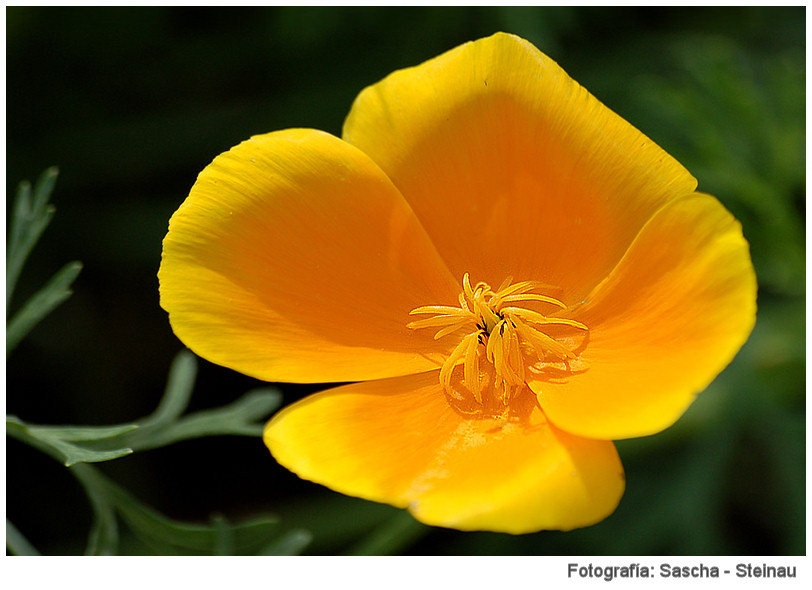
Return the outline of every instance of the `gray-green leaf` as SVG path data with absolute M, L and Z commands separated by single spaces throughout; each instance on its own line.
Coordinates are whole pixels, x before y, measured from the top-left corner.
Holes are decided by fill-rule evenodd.
M 76 278 L 81 270 L 82 266 L 80 262 L 70 262 L 52 277 L 50 281 L 28 300 L 22 308 L 16 313 L 7 326 L 7 356 L 28 333 L 46 316 L 71 295 L 70 286 Z

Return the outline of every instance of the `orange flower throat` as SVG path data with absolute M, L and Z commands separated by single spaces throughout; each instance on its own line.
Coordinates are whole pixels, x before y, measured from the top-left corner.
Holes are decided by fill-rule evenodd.
M 440 328 L 433 337 L 437 339 L 463 331 L 467 332 L 445 361 L 440 372 L 440 381 L 447 395 L 459 401 L 470 401 L 471 395 L 479 406 L 491 405 L 495 400 L 505 407 L 519 394 L 526 382 L 527 372 L 541 373 L 548 363 L 567 363 L 578 356 L 575 352 L 542 330 L 556 325 L 588 330 L 587 326 L 577 321 L 543 314 L 525 306 L 534 302 L 555 306 L 562 310 L 569 309 L 561 300 L 534 292 L 550 286 L 536 281 L 527 281 L 511 284 L 512 277 L 508 277 L 495 292 L 487 283 L 479 282 L 472 288 L 467 272 L 463 277 L 463 291 L 459 296 L 460 307 L 434 305 L 418 307 L 410 311 L 410 315 L 429 314 L 434 316 L 410 322 L 407 326 L 412 329 Z M 463 365 L 463 382 L 469 396 L 452 385 L 452 376 L 457 365 Z M 489 391 L 496 400 L 486 399 L 482 394 Z

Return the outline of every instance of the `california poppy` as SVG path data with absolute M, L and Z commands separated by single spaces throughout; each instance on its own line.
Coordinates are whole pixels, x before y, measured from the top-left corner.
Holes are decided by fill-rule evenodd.
M 343 493 L 407 508 L 424 523 L 461 529 L 520 533 L 587 526 L 612 513 L 624 492 L 624 472 L 612 440 L 649 435 L 669 427 L 736 354 L 755 324 L 756 280 L 741 226 L 714 197 L 696 192 L 697 182 L 677 161 L 571 79 L 557 64 L 521 38 L 501 33 L 456 48 L 421 65 L 395 72 L 359 94 L 345 123 L 341 139 L 317 130 L 293 129 L 255 136 L 217 157 L 203 172 L 170 223 L 159 273 L 161 302 L 179 339 L 202 357 L 259 379 L 275 382 L 351 383 L 304 398 L 278 413 L 267 425 L 264 439 L 274 457 L 294 473 Z

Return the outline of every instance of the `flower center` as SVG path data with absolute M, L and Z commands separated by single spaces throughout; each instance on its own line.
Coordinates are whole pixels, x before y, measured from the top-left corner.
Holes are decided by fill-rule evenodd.
M 491 408 L 495 404 L 504 408 L 525 388 L 527 372 L 541 373 L 549 363 L 567 363 L 578 356 L 573 350 L 548 332 L 559 330 L 561 326 L 587 331 L 587 326 L 580 322 L 555 315 L 568 308 L 562 301 L 536 292 L 550 287 L 535 281 L 513 282 L 510 276 L 494 291 L 487 283 L 481 282 L 472 287 L 467 272 L 463 277 L 463 291 L 459 296 L 460 307 L 434 305 L 418 307 L 410 311 L 410 315 L 431 314 L 428 318 L 415 320 L 407 325 L 412 329 L 439 328 L 433 338 L 438 339 L 462 332 L 466 333 L 443 364 L 440 373 L 440 381 L 447 395 L 458 401 L 467 402 L 474 400 L 478 406 Z M 451 382 L 456 368 L 462 364 L 462 388 L 455 385 L 460 381 Z M 542 310 L 544 306 L 556 308 L 550 315 L 528 308 L 528 304 Z

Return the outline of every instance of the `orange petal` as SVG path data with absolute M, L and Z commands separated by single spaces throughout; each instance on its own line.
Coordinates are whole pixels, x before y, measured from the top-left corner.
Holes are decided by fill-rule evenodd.
M 755 321 L 757 284 L 747 245 L 738 222 L 712 196 L 697 194 L 667 204 L 644 228 L 616 269 L 589 297 L 575 317 L 589 327 L 588 342 L 580 357 L 581 369 L 531 384 L 551 421 L 568 432 L 596 438 L 615 439 L 648 435 L 663 430 L 678 419 L 694 399 L 728 364 L 749 336 Z
M 470 271 L 473 280 L 498 285 L 508 274 L 518 280 L 532 279 L 563 287 L 565 302 L 581 300 L 616 264 L 647 219 L 668 200 L 694 192 L 696 180 L 673 158 L 572 80 L 554 61 L 520 38 L 500 33 L 456 48 L 417 67 L 398 71 L 360 93 L 345 123 L 343 137 L 376 160 L 413 207 L 455 277 Z
M 435 342 L 430 333 L 408 329 L 410 309 L 431 301 L 455 300 L 459 289 L 457 280 L 448 272 L 407 203 L 379 168 L 356 148 L 328 134 L 311 130 L 288 130 L 255 137 L 219 156 L 201 173 L 188 198 L 171 219 L 159 273 L 161 304 L 168 312 L 174 332 L 192 350 L 208 360 L 268 381 L 317 382 L 352 381 L 411 373 L 438 366 L 449 344 Z
M 278 462 L 299 475 L 343 493 L 410 509 L 416 518 L 428 524 L 467 530 L 483 530 L 523 533 L 546 529 L 570 529 L 599 522 L 614 510 L 624 490 L 623 470 L 613 443 L 574 437 L 551 426 L 536 405 L 525 423 L 465 417 L 450 407 L 439 384 L 436 370 L 423 374 L 349 385 L 310 396 L 279 412 L 266 426 L 264 440 Z

